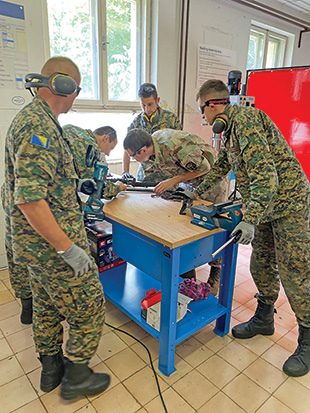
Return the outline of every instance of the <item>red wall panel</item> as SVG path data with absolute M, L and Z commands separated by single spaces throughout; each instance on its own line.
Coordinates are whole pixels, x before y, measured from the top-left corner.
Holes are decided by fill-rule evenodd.
M 296 155 L 301 164 L 309 180 L 310 178 L 310 67 L 297 67 L 295 68 L 287 68 L 267 70 L 256 70 L 248 72 L 247 87 L 247 96 L 255 96 L 255 107 L 264 111 L 274 122 L 279 128 Z

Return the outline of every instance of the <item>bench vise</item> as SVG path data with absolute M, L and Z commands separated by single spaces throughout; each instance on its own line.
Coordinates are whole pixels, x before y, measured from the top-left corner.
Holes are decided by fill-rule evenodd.
M 235 227 L 241 220 L 243 215 L 241 209 L 243 203 L 239 200 L 240 201 L 229 201 L 209 206 L 202 204 L 200 204 L 190 207 L 190 209 L 194 219 L 190 222 L 196 225 L 201 226 L 209 230 L 217 228 L 222 228 L 227 230 L 231 232 Z

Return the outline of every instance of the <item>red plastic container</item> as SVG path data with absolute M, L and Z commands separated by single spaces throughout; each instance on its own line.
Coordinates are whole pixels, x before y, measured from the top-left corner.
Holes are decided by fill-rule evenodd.
M 144 297 L 141 301 L 141 314 L 142 318 L 146 319 L 147 309 L 153 305 L 161 301 L 161 291 L 156 292 L 155 288 L 152 289 L 147 291 L 146 292 L 146 297 Z

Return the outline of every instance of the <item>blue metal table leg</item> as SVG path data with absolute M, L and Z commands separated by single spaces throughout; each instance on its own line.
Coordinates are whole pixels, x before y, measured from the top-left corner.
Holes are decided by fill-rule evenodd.
M 219 292 L 219 304 L 220 304 L 227 308 L 227 312 L 224 315 L 217 319 L 216 324 L 214 331 L 217 335 L 224 336 L 229 332 L 231 312 L 233 295 L 234 291 L 234 284 L 236 264 L 238 248 L 236 244 L 232 243 L 226 247 L 222 259 L 222 273 L 221 275 L 223 284 Z
M 159 370 L 164 374 L 168 376 L 176 370 L 174 364 L 177 318 L 178 285 L 179 279 L 179 273 L 180 251 L 178 248 L 171 250 L 167 248 L 164 251 L 162 263 L 162 287 L 161 310 L 160 336 L 159 341 Z

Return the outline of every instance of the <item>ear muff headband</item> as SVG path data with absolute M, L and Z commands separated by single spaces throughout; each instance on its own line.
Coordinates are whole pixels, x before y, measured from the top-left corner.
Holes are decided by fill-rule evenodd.
M 42 87 L 46 87 L 54 94 L 58 96 L 64 96 L 70 95 L 76 92 L 78 88 L 77 84 L 73 78 L 66 74 L 58 72 L 56 72 L 48 76 L 44 76 L 40 74 L 31 73 L 25 76 L 25 88 L 29 90 L 33 96 L 34 94 L 32 88 L 36 90 Z

